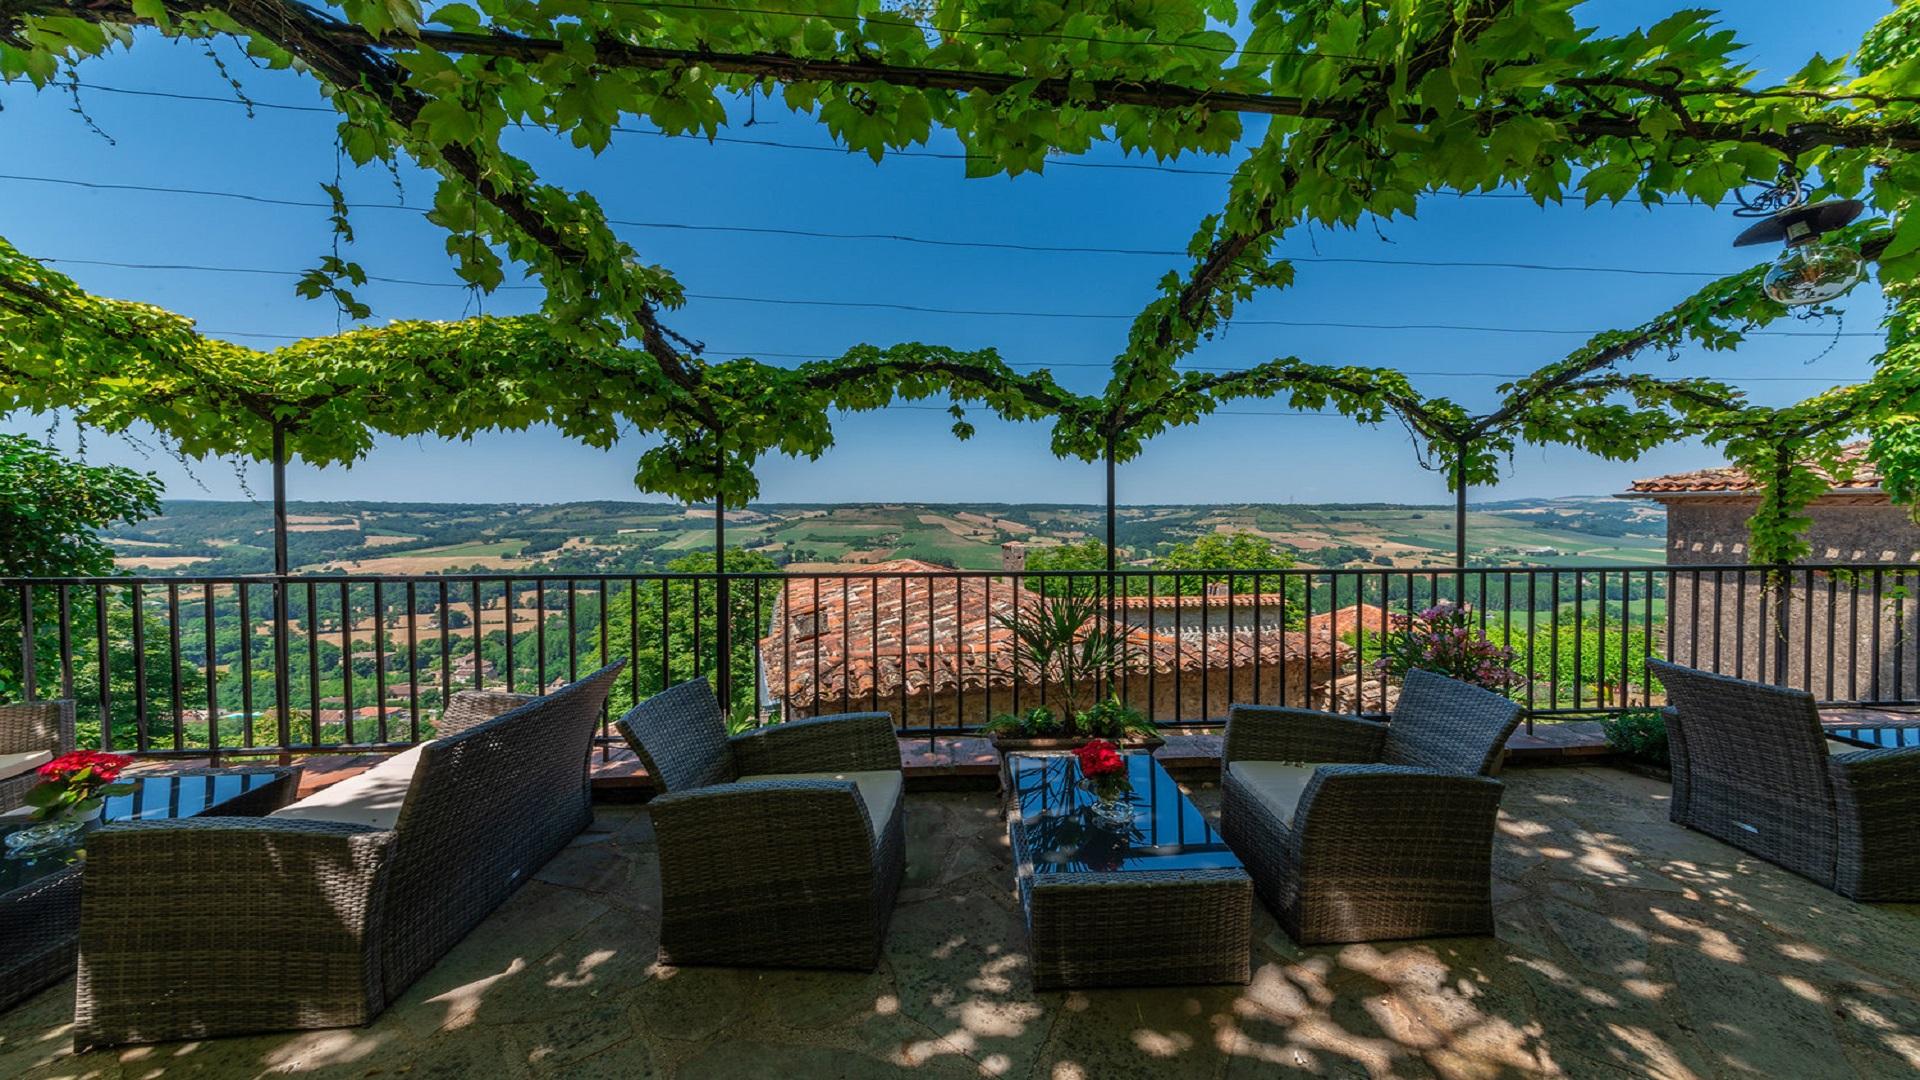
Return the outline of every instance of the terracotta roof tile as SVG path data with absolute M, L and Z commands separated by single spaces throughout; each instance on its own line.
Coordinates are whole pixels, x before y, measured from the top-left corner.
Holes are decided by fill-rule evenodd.
M 796 578 L 787 582 L 768 631 L 760 644 L 765 682 L 771 695 L 801 709 L 816 703 L 898 698 L 903 680 L 910 697 L 956 689 L 1011 688 L 1018 677 L 1028 686 L 1031 676 L 1015 672 L 1011 632 L 997 620 L 1020 605 L 1040 602 L 1038 595 L 1001 577 L 978 573 L 954 576 L 950 569 L 913 560 L 893 560 L 842 578 Z M 1127 632 L 1137 671 L 1201 671 L 1254 665 L 1256 650 L 1262 665 L 1310 656 L 1320 663 L 1347 652 L 1322 625 L 1308 631 L 1242 630 L 1180 635 L 1134 627 Z M 1354 624 L 1349 616 L 1341 623 L 1343 631 Z
M 1121 610 L 1211 609 L 1267 607 L 1277 610 L 1283 601 L 1283 594 L 1270 592 L 1257 593 L 1245 592 L 1217 592 L 1207 595 L 1193 594 L 1125 595 L 1115 602 Z
M 1721 466 L 1633 481 L 1629 489 L 1632 493 L 1653 495 L 1691 493 L 1732 493 L 1756 490 L 1758 485 L 1743 469 L 1733 466 Z M 1839 480 L 1823 469 L 1815 469 L 1817 473 L 1827 479 L 1832 490 L 1874 490 L 1880 488 L 1881 478 L 1878 468 L 1865 456 L 1869 444 L 1863 441 L 1849 445 L 1844 451 L 1843 462 L 1851 467 L 1851 473 Z

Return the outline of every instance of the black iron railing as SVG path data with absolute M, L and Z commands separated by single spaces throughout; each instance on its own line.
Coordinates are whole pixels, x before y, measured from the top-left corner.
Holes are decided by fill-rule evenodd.
M 538 692 L 621 656 L 631 662 L 609 708 L 616 711 L 682 678 L 714 677 L 735 726 L 848 709 L 888 710 L 903 733 L 963 733 L 1000 712 L 1084 704 L 1111 692 L 1167 728 L 1218 725 L 1231 702 L 1289 702 L 1377 715 L 1389 708 L 1391 687 L 1374 672 L 1384 641 L 1437 601 L 1465 604 L 1473 631 L 1512 651 L 1513 693 L 1537 717 L 1588 715 L 1659 703 L 1661 690 L 1644 663 L 1649 656 L 1803 688 L 1828 705 L 1920 704 L 1920 649 L 1914 646 L 1920 566 L 1820 565 L 1778 570 L 1751 566 L 1059 572 L 932 571 L 917 573 L 166 577 L 0 580 L 0 699 L 68 696 L 79 702 L 83 744 L 159 756 L 209 756 L 400 746 L 428 737 L 448 695 L 470 687 Z M 1120 662 L 1094 682 L 1064 685 L 1015 650 L 1012 627 L 1020 614 L 1062 596 L 1092 597 L 1120 640 Z

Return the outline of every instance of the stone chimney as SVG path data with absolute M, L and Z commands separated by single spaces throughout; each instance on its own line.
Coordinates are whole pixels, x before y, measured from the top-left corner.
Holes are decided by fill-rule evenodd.
M 1002 566 L 1003 572 L 1014 573 L 1020 573 L 1025 571 L 1028 545 L 1019 541 L 1006 541 L 1001 546 Z

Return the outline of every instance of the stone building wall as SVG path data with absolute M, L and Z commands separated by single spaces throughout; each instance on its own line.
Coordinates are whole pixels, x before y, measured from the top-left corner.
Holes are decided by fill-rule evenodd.
M 1810 563 L 1920 563 L 1920 529 L 1905 508 L 1894 505 L 1883 496 L 1835 495 L 1818 499 L 1810 509 L 1812 524 L 1807 537 L 1813 548 Z M 1757 506 L 1757 499 L 1741 496 L 1698 496 L 1662 498 L 1667 512 L 1668 563 L 1675 565 L 1722 565 L 1746 563 L 1749 558 L 1747 521 Z
M 1669 637 L 1675 662 L 1750 679 L 1779 682 L 1780 645 L 1784 636 L 1787 685 L 1807 689 L 1820 699 L 1893 701 L 1920 699 L 1920 577 L 1888 571 L 1874 573 L 1836 574 L 1818 570 L 1791 573 L 1783 635 L 1779 606 L 1769 602 L 1764 570 L 1728 570 L 1677 575 L 1669 596 Z M 1920 562 L 1920 530 L 1904 508 L 1892 505 L 1884 496 L 1832 495 L 1815 502 L 1808 538 L 1814 550 L 1805 563 L 1912 565 Z M 1733 495 L 1666 499 L 1669 563 L 1676 566 L 1738 566 L 1749 561 L 1747 522 L 1757 500 Z

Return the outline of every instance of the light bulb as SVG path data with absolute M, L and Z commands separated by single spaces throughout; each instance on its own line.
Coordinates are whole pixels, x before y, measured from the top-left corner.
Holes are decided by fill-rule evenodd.
M 1822 243 L 1816 240 L 1786 248 L 1774 262 L 1763 279 L 1763 291 L 1772 299 L 1786 306 L 1800 306 L 1825 302 L 1844 294 L 1863 277 L 1863 263 L 1858 253 L 1844 246 Z

